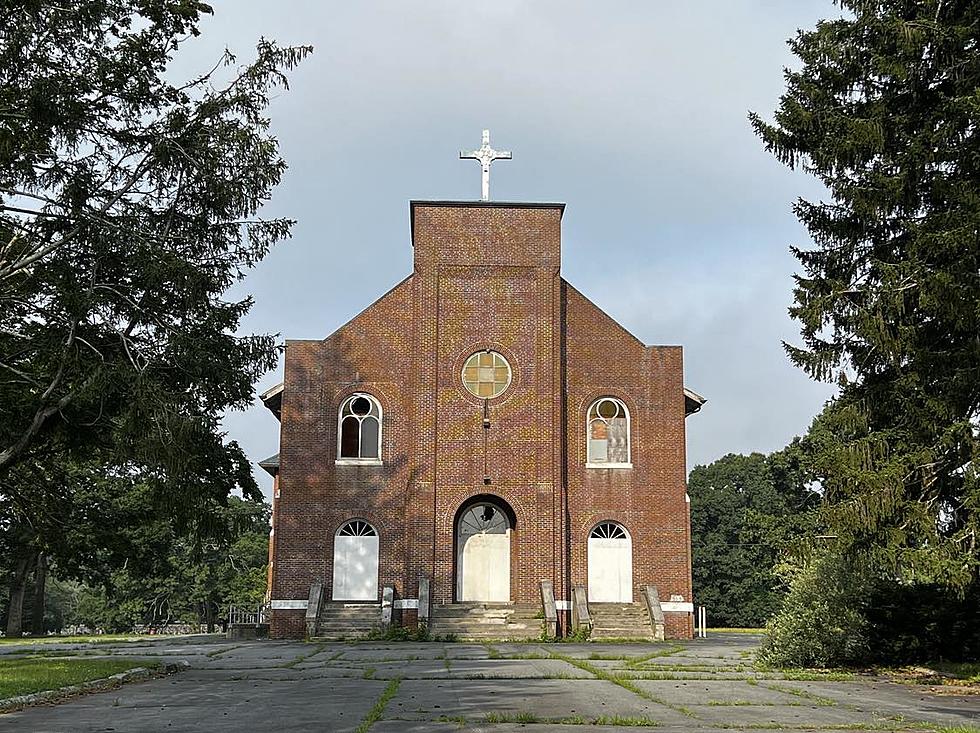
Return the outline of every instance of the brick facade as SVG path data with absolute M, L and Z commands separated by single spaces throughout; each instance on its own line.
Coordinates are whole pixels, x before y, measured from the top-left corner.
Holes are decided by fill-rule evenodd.
M 690 543 L 685 478 L 685 396 L 681 347 L 646 347 L 560 277 L 560 228 L 563 205 L 459 202 L 412 202 L 414 273 L 325 340 L 287 340 L 281 407 L 281 432 L 271 551 L 270 594 L 273 601 L 306 600 L 311 581 L 321 577 L 330 591 L 334 537 L 340 526 L 354 517 L 368 521 L 379 535 L 379 588 L 393 585 L 397 598 L 416 598 L 420 574 L 431 578 L 433 603 L 450 603 L 456 599 L 455 525 L 467 503 L 490 497 L 512 517 L 510 588 L 512 602 L 537 602 L 539 581 L 552 580 L 557 599 L 568 598 L 568 586 L 587 583 L 587 537 L 599 520 L 619 521 L 632 537 L 635 600 L 642 585 L 655 584 L 663 600 L 691 601 Z M 375 396 L 383 411 L 381 465 L 337 465 L 338 408 L 355 391 Z M 632 468 L 586 468 L 586 417 L 591 403 L 603 396 L 617 397 L 629 407 Z M 460 381 L 464 361 L 473 353 L 488 349 L 501 353 L 512 367 L 512 382 L 500 396 L 485 401 L 470 394 Z M 281 608 L 272 612 L 273 636 L 302 636 L 303 610 Z M 689 638 L 692 628 L 689 612 L 667 612 L 668 635 Z

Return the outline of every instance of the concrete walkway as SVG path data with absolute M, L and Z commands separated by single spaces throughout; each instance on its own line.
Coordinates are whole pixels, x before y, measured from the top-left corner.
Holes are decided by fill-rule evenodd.
M 362 643 L 230 642 L 213 638 L 93 645 L 38 645 L 46 653 L 125 656 L 136 659 L 187 660 L 192 668 L 182 673 L 64 702 L 0 715 L 0 731 L 207 731 L 211 733 L 250 731 L 356 731 L 363 723 L 374 733 L 482 731 L 627 731 L 655 725 L 663 732 L 756 729 L 806 731 L 859 730 L 909 731 L 936 730 L 944 726 L 980 726 L 980 696 L 936 695 L 928 690 L 864 677 L 849 680 L 793 679 L 793 675 L 759 672 L 751 665 L 757 637 L 719 634 L 708 639 L 680 644 L 532 644 Z M 0 655 L 29 653 L 33 647 L 2 645 Z

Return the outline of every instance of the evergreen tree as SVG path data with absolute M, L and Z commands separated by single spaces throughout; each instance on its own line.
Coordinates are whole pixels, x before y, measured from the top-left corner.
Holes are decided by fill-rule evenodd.
M 786 73 L 787 87 L 771 124 L 752 113 L 751 122 L 767 148 L 783 162 L 815 175 L 827 188 L 827 201 L 798 200 L 794 210 L 813 238 L 813 248 L 793 248 L 801 264 L 791 313 L 802 325 L 803 346 L 786 346 L 792 360 L 815 379 L 839 382 L 839 395 L 811 433 L 817 475 L 824 488 L 830 524 L 846 561 L 875 569 L 887 583 L 953 589 L 964 595 L 977 583 L 980 492 L 977 469 L 980 404 L 980 35 L 980 4 L 970 0 L 840 0 L 844 17 L 820 22 L 814 30 L 801 31 L 789 44 L 803 65 Z

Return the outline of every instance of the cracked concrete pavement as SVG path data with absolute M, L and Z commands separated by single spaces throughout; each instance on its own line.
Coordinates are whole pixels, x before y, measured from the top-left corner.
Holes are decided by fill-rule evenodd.
M 75 698 L 56 705 L 38 706 L 0 715 L 0 732 L 155 731 L 206 731 L 217 733 L 259 730 L 352 732 L 372 717 L 371 733 L 478 731 L 501 733 L 513 731 L 638 730 L 653 725 L 666 732 L 721 730 L 825 731 L 842 730 L 931 731 L 947 726 L 980 726 L 980 696 L 942 694 L 870 677 L 798 679 L 799 675 L 760 671 L 752 664 L 758 636 L 716 633 L 701 641 L 659 644 L 566 644 L 362 642 L 358 643 L 240 642 L 194 637 L 99 644 L 4 644 L 0 654 L 79 654 L 165 661 L 186 660 L 191 667 L 182 673 Z

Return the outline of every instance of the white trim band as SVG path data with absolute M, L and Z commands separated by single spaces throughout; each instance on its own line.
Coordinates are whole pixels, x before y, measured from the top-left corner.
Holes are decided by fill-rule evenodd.
M 693 613 L 694 609 L 693 603 L 687 602 L 661 602 L 661 608 L 663 612 L 670 612 Z
M 564 611 L 571 610 L 571 602 L 566 600 L 556 600 L 555 602 L 556 610 L 560 611 Z
M 272 610 L 305 610 L 308 608 L 309 600 L 270 600 L 270 606 Z
M 397 599 L 393 601 L 393 608 L 398 609 L 418 609 L 419 604 L 418 599 Z

